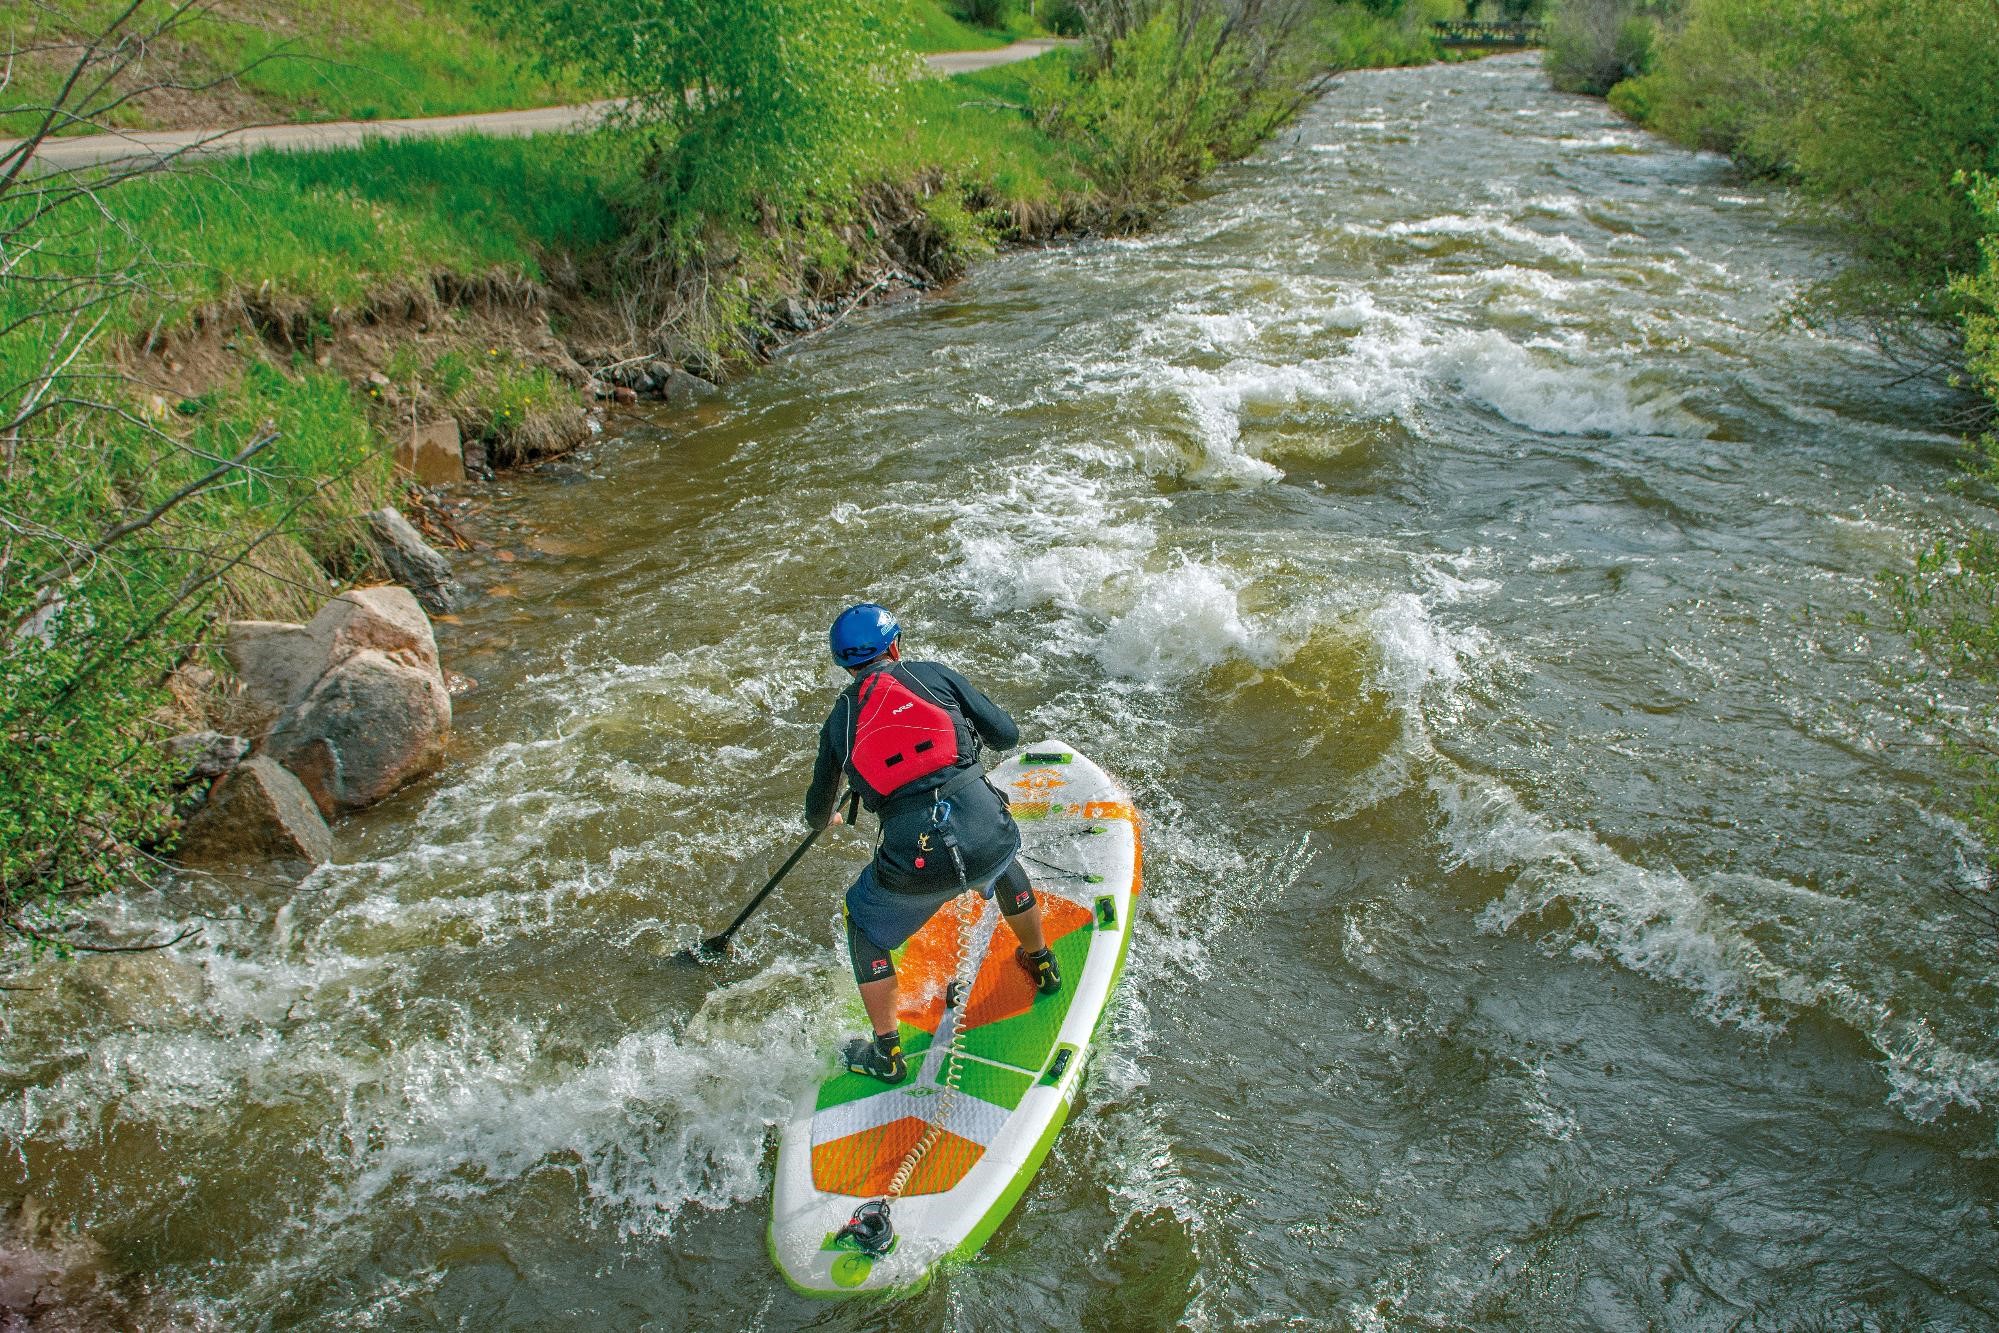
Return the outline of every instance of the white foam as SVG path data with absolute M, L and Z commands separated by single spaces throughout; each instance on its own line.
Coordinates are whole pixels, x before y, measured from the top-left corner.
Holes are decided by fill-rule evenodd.
M 1496 213 L 1448 214 L 1416 220 L 1390 223 L 1379 229 L 1356 227 L 1361 231 L 1379 235 L 1423 240 L 1468 237 L 1502 242 L 1525 249 L 1540 256 L 1573 263 L 1587 259 L 1587 251 L 1568 235 L 1540 233 Z
M 1278 646 L 1273 635 L 1248 623 L 1240 611 L 1238 592 L 1241 581 L 1209 566 L 1188 561 L 1149 579 L 1135 604 L 1107 627 L 1095 653 L 1098 663 L 1115 676 L 1152 683 L 1172 681 L 1211 667 L 1234 654 L 1256 661 L 1272 661 Z
M 1411 592 L 1392 595 L 1367 617 L 1368 628 L 1381 656 L 1374 683 L 1388 690 L 1406 709 L 1419 709 L 1426 698 L 1448 701 L 1467 679 L 1469 663 L 1483 657 L 1489 650 L 1489 636 L 1475 626 L 1453 631 L 1438 624 L 1424 600 Z
M 1629 381 L 1613 374 L 1544 361 L 1497 331 L 1485 330 L 1452 336 L 1443 347 L 1438 363 L 1467 391 L 1515 423 L 1549 434 L 1580 435 L 1636 433 L 1687 436 L 1705 436 L 1707 427 L 1682 408 L 1674 395 L 1637 398 Z

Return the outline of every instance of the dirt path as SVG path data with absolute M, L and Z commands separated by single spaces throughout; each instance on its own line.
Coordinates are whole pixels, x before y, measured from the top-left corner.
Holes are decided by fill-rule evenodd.
M 580 105 L 426 118 L 331 122 L 221 130 L 119 132 L 52 140 L 40 146 L 35 160 L 45 171 L 171 155 L 243 154 L 261 149 L 304 150 L 355 146 L 369 139 L 437 137 L 468 133 L 515 137 L 578 129 L 595 121 L 613 103 L 599 102 Z M 1032 58 L 1062 44 L 1058 40 L 1036 39 L 989 50 L 932 54 L 923 58 L 930 71 L 941 78 Z M 19 140 L 0 140 L 0 154 L 10 150 Z

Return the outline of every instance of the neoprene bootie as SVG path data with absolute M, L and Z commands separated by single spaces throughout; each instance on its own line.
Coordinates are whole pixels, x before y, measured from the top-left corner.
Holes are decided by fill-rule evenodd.
M 1051 949 L 1045 948 L 1036 954 L 1029 954 L 1023 948 L 1016 946 L 1016 958 L 1029 975 L 1040 995 L 1052 995 L 1058 993 L 1062 983 L 1059 968 Z
M 899 1083 L 907 1077 L 908 1070 L 899 1035 L 877 1034 L 874 1038 L 858 1037 L 847 1042 L 842 1051 L 842 1061 L 850 1072 L 866 1075 L 891 1084 Z

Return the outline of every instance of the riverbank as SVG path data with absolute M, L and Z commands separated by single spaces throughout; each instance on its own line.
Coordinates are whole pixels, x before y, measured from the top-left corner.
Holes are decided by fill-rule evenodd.
M 1326 60 L 1404 62 L 1434 55 L 1418 13 L 1395 25 L 1351 7 L 1303 44 L 1252 48 L 1218 22 L 1175 36 L 1176 9 L 1090 51 L 1059 51 L 1023 66 L 903 85 L 878 120 L 826 162 L 823 180 L 745 215 L 691 215 L 656 187 L 660 153 L 683 149 L 655 127 L 619 126 L 565 138 L 384 143 L 347 151 L 274 155 L 119 184 L 95 208 L 69 211 L 60 245 L 32 252 L 21 275 L 76 287 L 10 284 L 5 315 L 44 335 L 10 339 L 0 367 L 16 383 L 93 386 L 34 413 L 0 500 L 39 526 L 1 591 L 17 634 L 4 661 L 6 758 L 0 761 L 0 876 L 16 936 L 63 949 L 76 939 L 52 928 L 91 893 L 126 881 L 174 834 L 178 775 L 157 742 L 223 719 L 228 668 L 207 643 L 210 626 L 231 619 L 307 620 L 333 591 L 383 573 L 361 517 L 386 503 L 429 504 L 395 465 L 434 426 L 454 424 L 472 477 L 557 454 L 600 430 L 603 412 L 646 394 L 691 396 L 866 304 L 937 287 L 995 248 L 1138 230 L 1220 161 L 1238 157 L 1289 116 Z M 80 290 L 93 324 L 33 306 L 36 291 Z M 115 560 L 68 564 L 102 532 L 123 543 Z M 254 439 L 256 467 L 207 471 Z M 170 524 L 126 526 L 157 497 Z M 439 513 L 429 528 L 442 545 L 457 539 Z M 39 217 L 30 195 L 9 216 Z

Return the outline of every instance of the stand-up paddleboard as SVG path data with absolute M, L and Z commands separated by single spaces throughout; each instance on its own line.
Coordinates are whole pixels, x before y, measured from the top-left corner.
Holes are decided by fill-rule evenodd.
M 1021 826 L 1023 863 L 1041 899 L 1044 927 L 1065 982 L 1056 996 L 1039 997 L 1014 955 L 1016 941 L 993 902 L 969 894 L 946 906 L 897 954 L 903 1043 L 912 1075 L 895 1087 L 844 1070 L 829 1077 L 798 1108 L 780 1140 L 769 1241 L 774 1261 L 789 1284 L 805 1295 L 830 1297 L 917 1287 L 943 1261 L 974 1255 L 1025 1192 L 1071 1108 L 1093 1036 L 1122 971 L 1140 880 L 1139 829 L 1129 794 L 1099 768 L 1060 739 L 1030 746 L 989 774 Z M 887 1199 L 889 1233 L 841 1234 L 858 1210 Z

